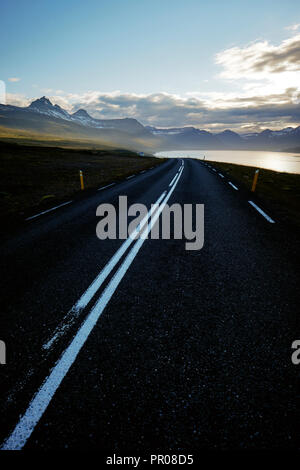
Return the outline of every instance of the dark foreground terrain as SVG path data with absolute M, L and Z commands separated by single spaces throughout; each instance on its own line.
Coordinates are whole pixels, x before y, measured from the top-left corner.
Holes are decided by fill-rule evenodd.
M 97 450 L 106 455 L 142 455 L 146 458 L 152 453 L 192 453 L 200 456 L 203 449 L 274 450 L 299 448 L 297 405 L 299 367 L 291 362 L 292 342 L 299 338 L 299 249 L 298 234 L 289 231 L 276 212 L 269 213 L 271 223 L 249 204 L 246 193 L 229 185 L 229 180 L 198 161 L 186 159 L 183 168 L 181 160 L 168 160 L 158 167 L 33 220 L 18 234 L 1 246 L 1 338 L 7 346 L 7 365 L 1 365 L 0 440 L 6 449 L 52 449 Z M 128 204 L 143 202 L 148 208 L 160 197 L 169 198 L 168 204 L 205 204 L 205 241 L 200 251 L 185 251 L 185 240 L 155 240 L 135 241 L 120 254 L 125 240 L 98 240 L 94 232 L 97 224 L 96 209 L 100 203 L 109 202 L 117 207 L 119 195 L 128 195 Z
M 5 225 L 11 225 L 23 221 L 27 216 L 54 206 L 75 196 L 80 192 L 79 170 L 83 171 L 85 190 L 92 190 L 115 181 L 119 181 L 134 173 L 151 167 L 160 164 L 163 160 L 152 157 L 142 157 L 133 152 L 121 150 L 75 150 L 63 148 L 19 145 L 0 142 L 0 216 L 4 222 L 1 230 L 5 230 Z
M 290 225 L 294 225 L 300 230 L 300 175 L 273 171 L 261 168 L 259 174 L 255 191 L 255 196 L 259 198 L 265 205 L 281 217 L 281 219 Z M 232 164 L 228 163 L 212 162 L 214 168 L 223 172 L 229 178 L 238 184 L 243 189 L 247 191 L 251 190 L 254 174 L 257 168 L 241 165 Z

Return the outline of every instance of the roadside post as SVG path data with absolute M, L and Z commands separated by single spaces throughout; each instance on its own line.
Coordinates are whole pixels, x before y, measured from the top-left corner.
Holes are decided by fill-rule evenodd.
M 254 174 L 254 175 L 251 191 L 254 192 L 256 188 L 258 178 L 259 174 L 259 169 L 257 169 Z
M 79 171 L 80 179 L 81 190 L 84 190 L 84 185 L 83 174 L 82 170 Z

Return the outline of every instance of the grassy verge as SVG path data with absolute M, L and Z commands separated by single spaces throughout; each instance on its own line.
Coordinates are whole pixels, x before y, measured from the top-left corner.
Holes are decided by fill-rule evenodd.
M 257 186 L 254 195 L 257 199 L 261 200 L 265 208 L 269 208 L 274 216 L 278 215 L 281 220 L 299 228 L 300 228 L 300 175 L 296 174 L 282 173 L 265 169 L 260 169 Z M 256 167 L 251 167 L 233 164 L 216 162 L 211 162 L 213 166 L 219 169 L 225 174 L 234 182 L 238 183 L 241 189 L 250 191 L 251 189 L 254 174 Z
M 106 185 L 113 181 L 123 180 L 126 176 L 162 163 L 163 159 L 151 157 L 141 157 L 133 152 L 121 150 L 110 151 L 104 150 L 76 150 L 46 147 L 26 146 L 0 142 L 0 215 L 3 221 L 2 226 L 9 226 L 17 224 L 29 215 L 46 209 L 82 193 L 80 189 L 79 170 L 83 170 L 86 193 L 102 185 Z

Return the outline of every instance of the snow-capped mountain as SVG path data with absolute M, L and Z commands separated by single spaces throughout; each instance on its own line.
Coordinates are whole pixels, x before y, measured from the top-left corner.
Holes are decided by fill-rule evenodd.
M 200 130 L 193 127 L 173 128 L 156 128 L 152 126 L 146 126 L 147 129 L 154 135 L 160 135 L 165 136 L 182 134 L 186 134 L 191 132 L 195 132 L 197 133 L 201 132 Z
M 68 112 L 63 109 L 58 105 L 56 104 L 54 105 L 50 102 L 51 101 L 44 96 L 43 97 L 32 102 L 28 107 L 29 110 L 50 116 L 59 118 L 64 119 L 71 120 L 71 117 Z
M 155 139 L 150 132 L 135 119 L 115 119 L 101 120 L 90 116 L 86 110 L 80 109 L 72 114 L 57 105 L 53 105 L 48 98 L 43 97 L 33 101 L 28 107 L 22 107 L 0 104 L 0 135 L 5 139 L 9 136 L 18 139 L 24 137 L 29 141 L 42 142 L 47 145 L 52 142 L 52 145 L 72 145 L 96 148 L 124 148 L 138 151 L 155 152 L 157 148 Z
M 165 129 L 148 126 L 145 127 L 150 131 L 152 135 L 162 138 L 162 145 L 166 146 L 166 148 L 183 149 L 190 149 L 203 148 L 203 146 L 207 148 L 221 148 L 221 143 L 215 135 L 210 132 L 190 126 L 186 127 L 177 127 Z
M 251 133 L 239 134 L 228 129 L 218 133 L 214 133 L 191 126 L 168 128 L 160 128 L 152 126 L 144 126 L 134 118 L 106 119 L 99 119 L 92 116 L 84 109 L 79 109 L 71 114 L 56 104 L 54 106 L 49 99 L 44 96 L 35 100 L 28 107 L 21 107 L 0 104 L 0 128 L 16 129 L 37 134 L 56 136 L 72 139 L 96 142 L 109 142 L 109 145 L 116 145 L 150 151 L 166 150 L 217 149 L 230 149 L 277 150 L 300 147 L 300 126 L 295 128 L 289 127 L 275 131 L 267 129 L 259 133 Z
M 207 131 L 198 129 L 190 126 L 181 128 L 158 128 L 147 126 L 146 128 L 155 136 L 162 138 L 162 144 L 168 149 L 186 149 L 209 148 L 221 148 L 221 143 L 216 136 L 211 133 Z
M 231 149 L 263 149 L 278 150 L 292 146 L 300 145 L 300 126 L 295 128 L 289 127 L 276 131 L 268 129 L 258 133 L 239 134 L 228 129 L 222 132 L 214 134 L 204 130 L 200 130 L 193 127 L 173 128 L 164 129 L 151 126 L 147 126 L 147 129 L 154 135 L 165 139 L 164 145 L 170 146 L 174 149 L 179 148 L 193 149 L 198 148 Z
M 118 129 L 127 132 L 137 133 L 146 130 L 137 120 L 129 118 L 119 119 L 113 119 L 103 120 L 94 118 L 88 114 L 87 110 L 80 109 L 72 114 L 69 113 L 58 105 L 57 104 L 53 105 L 49 99 L 44 96 L 30 103 L 27 109 L 47 116 L 66 120 L 74 122 L 84 126 L 95 128 L 103 128 Z
M 244 134 L 241 136 L 249 147 L 256 149 L 264 148 L 269 149 L 287 149 L 295 146 L 299 146 L 300 142 L 300 126 L 295 128 L 289 127 L 279 130 L 274 131 L 269 129 L 267 129 L 259 133 L 254 133 Z
M 203 130 L 198 129 L 194 127 L 190 126 L 179 128 L 156 128 L 152 126 L 146 126 L 146 127 L 152 134 L 157 135 L 178 135 L 182 134 L 189 135 L 204 135 L 202 136 L 213 135 L 210 132 Z
M 71 118 L 77 122 L 78 122 L 83 125 L 88 126 L 99 128 L 102 128 L 103 126 L 99 124 L 97 119 L 92 118 L 84 109 L 80 109 L 71 115 Z
M 194 127 L 172 128 L 158 128 L 147 126 L 147 129 L 154 135 L 169 138 L 170 137 L 169 141 L 172 141 L 172 145 L 176 144 L 178 149 L 186 145 L 188 149 L 197 148 L 203 148 L 204 145 L 207 148 L 214 148 L 218 149 L 230 147 L 238 145 L 242 146 L 244 142 L 243 138 L 236 133 L 230 130 L 226 130 L 220 133 L 214 134 L 205 130 L 198 129 Z
M 281 130 L 275 131 L 268 129 L 265 130 L 260 133 L 255 133 L 241 134 L 242 137 L 247 140 L 252 139 L 259 136 L 262 137 L 269 139 L 274 139 L 282 137 L 292 137 L 299 136 L 300 134 L 300 126 L 299 126 L 295 128 L 291 127 L 287 127 Z
M 216 135 L 220 141 L 224 144 L 229 145 L 242 145 L 243 143 L 243 138 L 238 134 L 237 133 L 230 130 L 224 130 L 223 132 L 216 134 Z

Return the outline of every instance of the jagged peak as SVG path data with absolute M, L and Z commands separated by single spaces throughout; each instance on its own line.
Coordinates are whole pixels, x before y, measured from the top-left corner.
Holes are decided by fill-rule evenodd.
M 80 109 L 73 113 L 72 116 L 79 116 L 91 118 L 91 117 L 86 110 L 85 110 L 81 108 Z
M 29 106 L 30 107 L 34 107 L 45 106 L 53 106 L 50 100 L 44 96 L 40 98 L 33 101 Z

